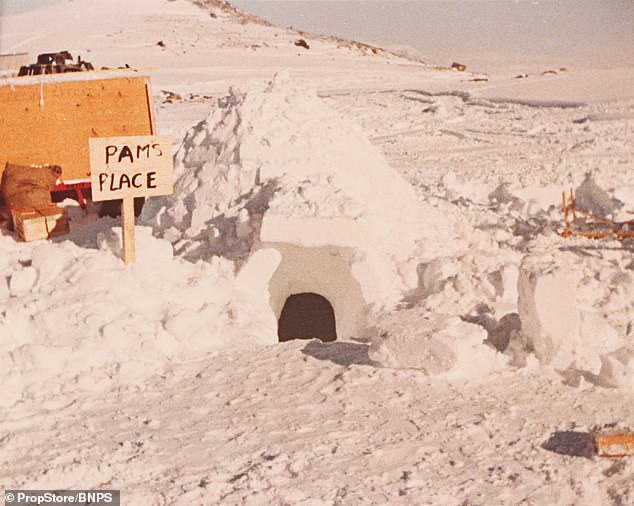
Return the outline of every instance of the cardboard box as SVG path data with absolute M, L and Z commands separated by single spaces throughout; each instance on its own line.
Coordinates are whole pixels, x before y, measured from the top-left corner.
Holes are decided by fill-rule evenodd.
M 63 209 L 54 204 L 49 204 L 35 208 L 16 210 L 12 212 L 13 223 L 16 231 L 24 241 L 32 241 L 40 239 L 47 239 L 52 237 L 69 233 L 69 223 Z

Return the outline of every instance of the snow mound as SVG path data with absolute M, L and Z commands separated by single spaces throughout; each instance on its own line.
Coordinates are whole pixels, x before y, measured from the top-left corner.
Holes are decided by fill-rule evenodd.
M 612 218 L 614 214 L 623 204 L 617 199 L 610 197 L 608 193 L 597 185 L 589 172 L 584 180 L 575 192 L 576 204 L 578 208 L 602 218 Z
M 369 352 L 369 358 L 387 367 L 418 369 L 429 375 L 442 375 L 447 378 L 462 379 L 482 377 L 494 371 L 504 369 L 508 359 L 491 347 L 484 345 L 487 333 L 481 326 L 465 322 L 458 317 L 431 313 L 425 314 L 417 309 L 396 311 L 382 318 L 377 325 L 377 336 L 373 339 Z
M 144 208 L 143 219 L 162 236 L 174 244 L 176 252 L 193 261 L 218 255 L 241 262 L 249 255 L 258 241 L 280 242 L 292 236 L 292 242 L 306 246 L 353 246 L 368 244 L 390 256 L 404 258 L 410 254 L 417 240 L 428 239 L 426 252 L 431 259 L 449 243 L 453 228 L 441 210 L 417 202 L 413 189 L 389 166 L 377 148 L 372 145 L 358 125 L 325 105 L 314 92 L 292 82 L 286 73 L 279 73 L 269 84 L 253 86 L 246 91 L 231 89 L 207 118 L 189 131 L 176 155 L 176 181 L 174 195 L 163 199 L 154 199 Z

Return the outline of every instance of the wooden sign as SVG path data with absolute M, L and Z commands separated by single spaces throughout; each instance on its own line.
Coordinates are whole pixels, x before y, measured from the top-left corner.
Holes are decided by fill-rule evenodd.
M 98 201 L 122 199 L 123 260 L 127 264 L 133 262 L 135 255 L 134 232 L 134 198 L 167 195 L 173 193 L 173 177 L 172 144 L 170 136 L 130 136 L 126 137 L 89 138 L 90 154 L 92 199 Z
M 128 137 L 90 138 L 91 184 L 93 201 L 113 200 L 128 197 L 146 197 L 172 194 L 173 190 L 173 171 L 171 137 L 167 136 L 132 136 Z

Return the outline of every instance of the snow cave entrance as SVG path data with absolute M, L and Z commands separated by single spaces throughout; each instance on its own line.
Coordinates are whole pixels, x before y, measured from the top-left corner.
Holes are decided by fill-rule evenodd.
M 331 342 L 336 340 L 337 336 L 334 310 L 330 302 L 324 297 L 318 294 L 310 292 L 291 295 L 287 298 L 278 321 L 278 333 L 279 341 L 283 342 L 295 339 L 310 339 L 317 338 L 325 342 Z
M 308 247 L 286 243 L 269 243 L 262 246 L 273 248 L 281 254 L 280 262 L 268 281 L 269 302 L 277 325 L 279 343 L 291 339 L 305 339 L 318 338 L 324 341 L 347 340 L 359 335 L 365 324 L 367 305 L 362 294 L 360 285 L 352 273 L 352 266 L 356 253 L 353 249 L 333 246 Z

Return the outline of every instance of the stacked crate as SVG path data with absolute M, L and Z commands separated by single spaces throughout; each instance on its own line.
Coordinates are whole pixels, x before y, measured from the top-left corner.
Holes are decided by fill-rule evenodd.
M 15 230 L 24 241 L 31 241 L 41 239 L 48 239 L 52 237 L 69 233 L 69 223 L 63 209 L 52 203 L 31 208 L 12 210 L 11 214 Z

